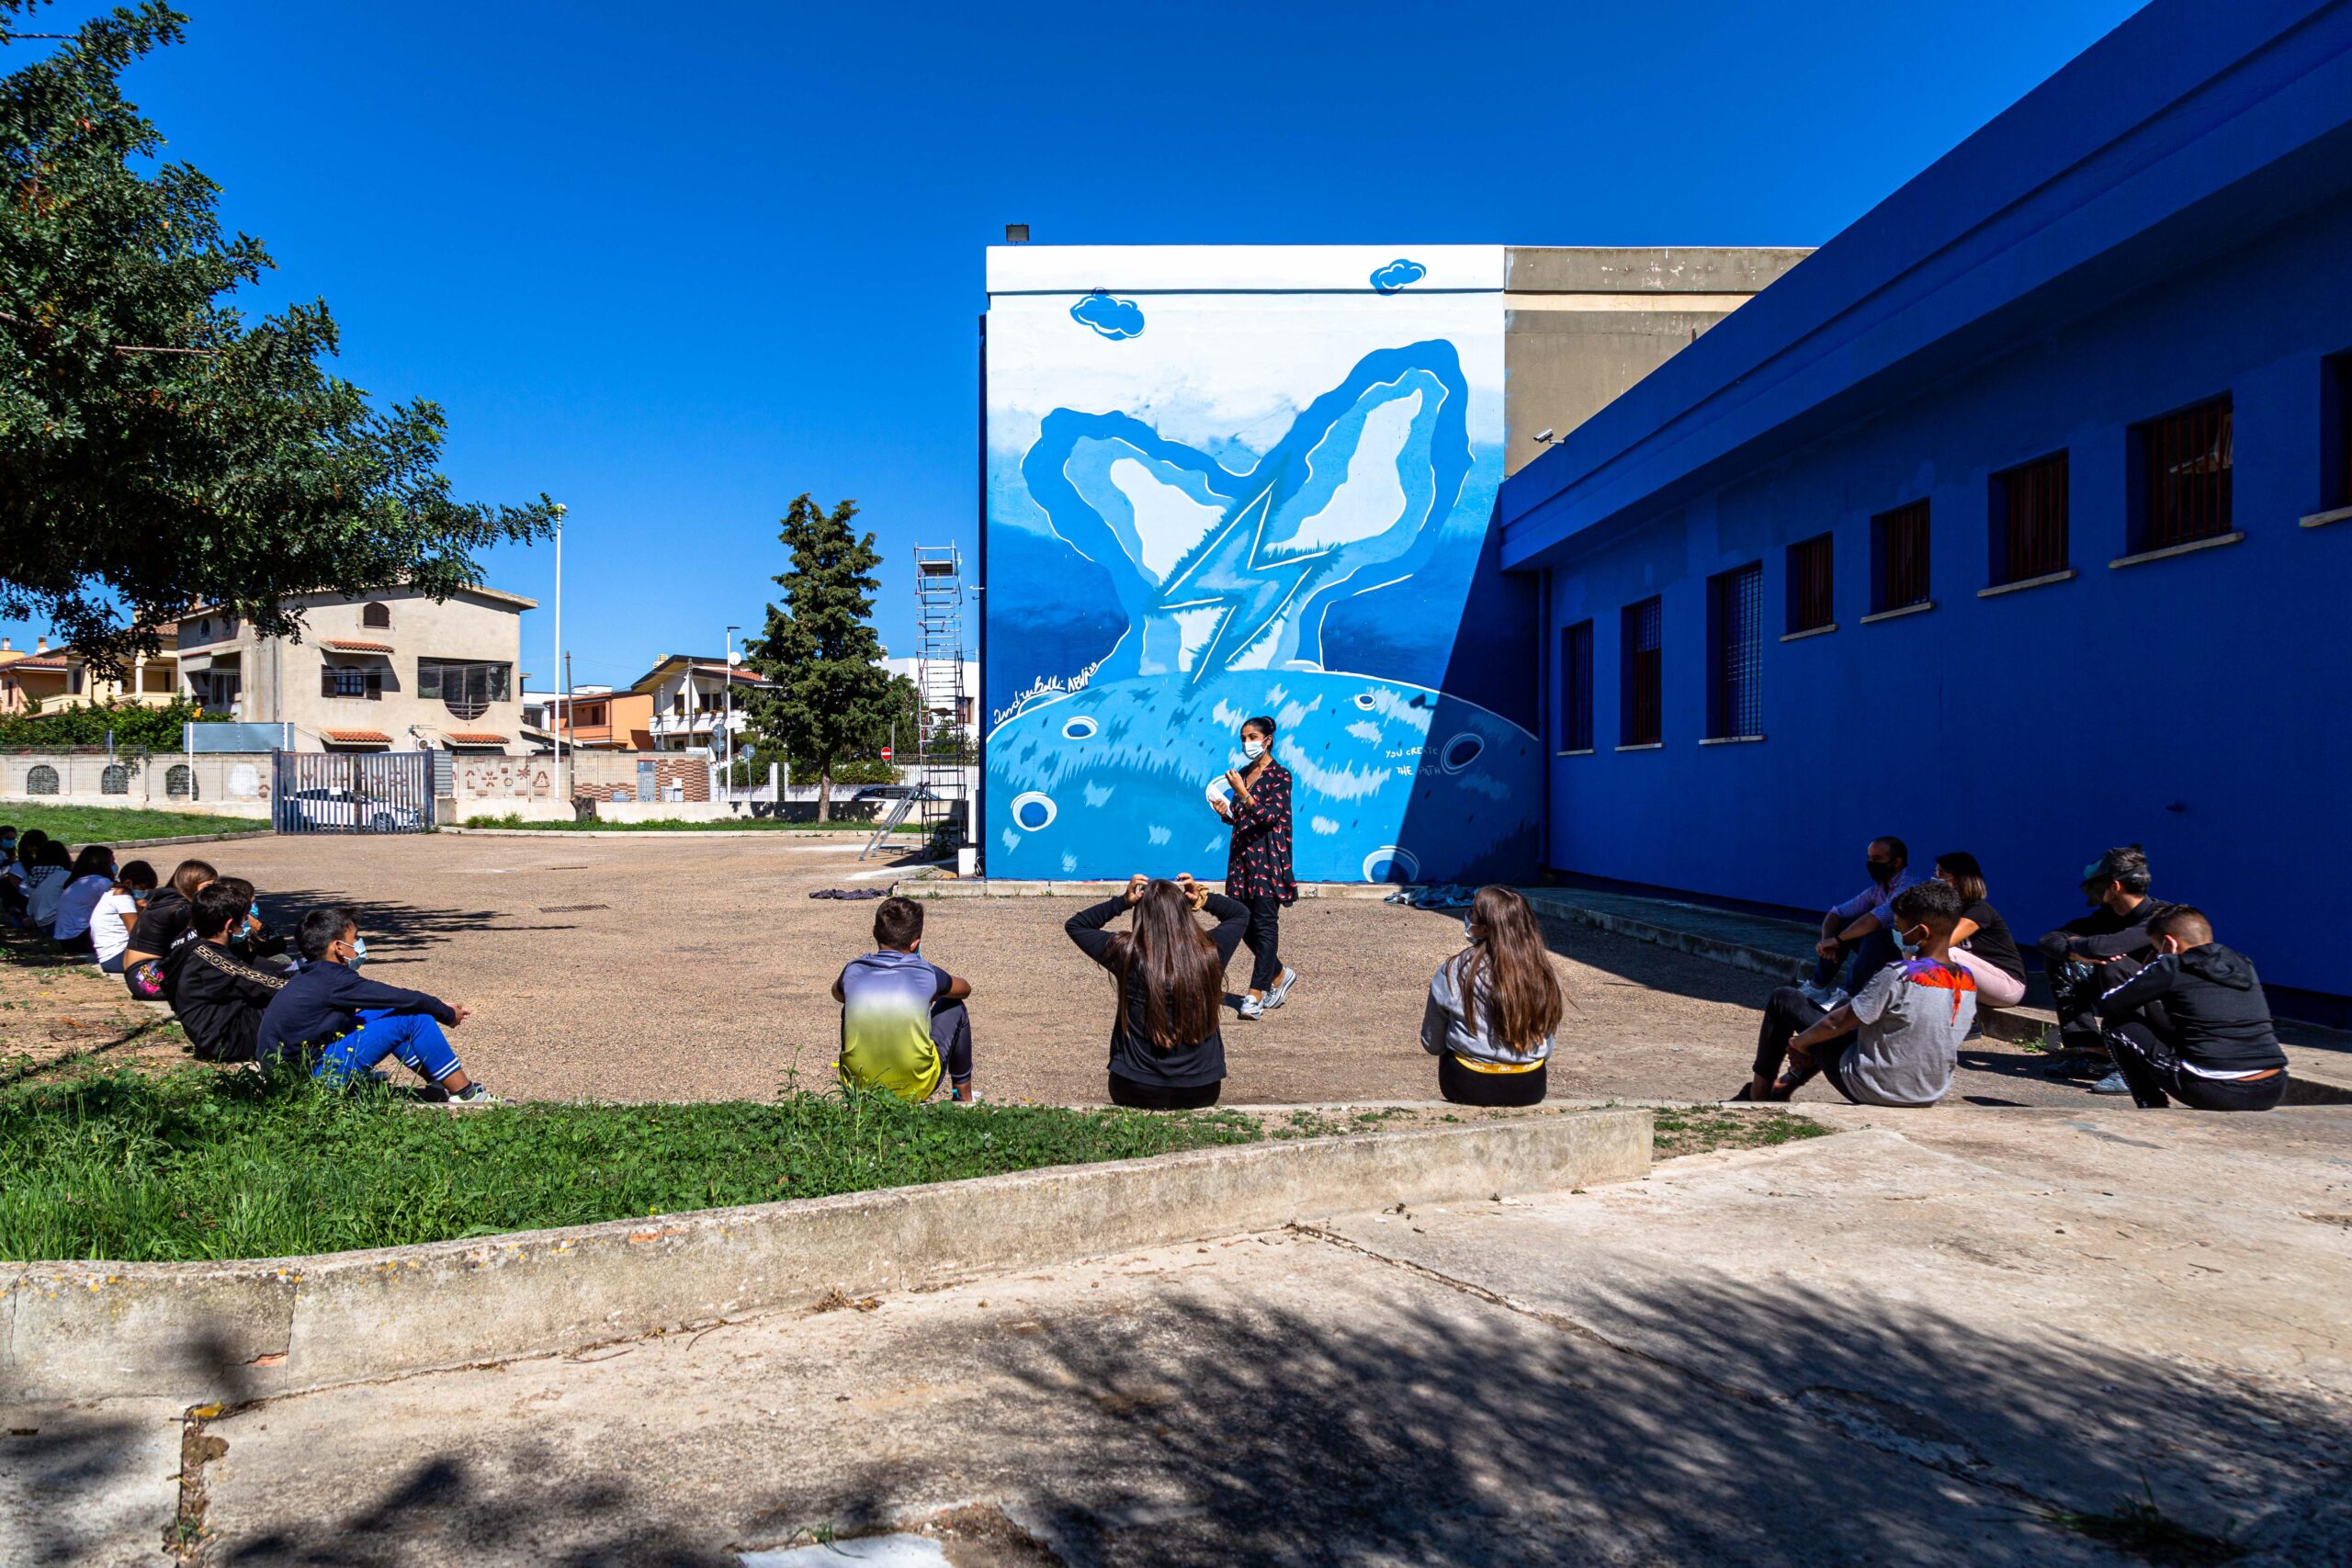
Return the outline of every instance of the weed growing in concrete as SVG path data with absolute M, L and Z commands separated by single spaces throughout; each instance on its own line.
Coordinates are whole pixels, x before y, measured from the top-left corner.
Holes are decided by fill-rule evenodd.
M 2156 1502 L 2153 1485 L 2143 1472 L 2143 1496 L 2123 1498 L 2114 1509 L 2099 1512 L 2076 1512 L 2060 1509 L 2046 1510 L 2038 1516 L 2050 1526 L 2079 1534 L 2165 1568 L 2208 1568 L 2245 1557 L 2248 1549 L 2229 1538 L 2204 1533 L 2166 1516 Z
M 1826 1134 L 1830 1129 L 1802 1116 L 1780 1111 L 1726 1111 L 1706 1107 L 1660 1108 L 1654 1112 L 1654 1157 L 1660 1159 L 1727 1148 L 1737 1149 L 1771 1146 Z

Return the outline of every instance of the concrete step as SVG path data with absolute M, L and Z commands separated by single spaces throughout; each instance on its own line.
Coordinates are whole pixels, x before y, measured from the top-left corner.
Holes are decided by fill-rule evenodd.
M 1538 913 L 1605 932 L 1660 945 L 1756 973 L 1781 984 L 1797 984 L 1811 975 L 1817 928 L 1801 921 L 1722 909 L 1660 897 L 1571 888 L 1530 888 L 1521 890 Z M 2277 1026 L 2292 1078 L 2288 1104 L 2352 1104 L 2352 1034 L 2295 1021 L 2279 1020 Z M 2055 1039 L 2056 1019 L 2041 976 L 2030 976 L 2027 1001 L 2017 1008 L 1980 1010 L 1980 1028 L 1987 1037 L 2009 1043 L 2034 1043 Z

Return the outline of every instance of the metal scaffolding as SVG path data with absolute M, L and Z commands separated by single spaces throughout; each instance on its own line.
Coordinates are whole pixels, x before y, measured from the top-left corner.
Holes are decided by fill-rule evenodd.
M 917 682 L 923 709 L 916 757 L 916 775 L 922 822 L 929 834 L 955 840 L 959 828 L 968 832 L 967 762 L 971 750 L 969 695 L 965 689 L 964 585 L 957 546 L 915 547 L 915 575 L 918 615 Z

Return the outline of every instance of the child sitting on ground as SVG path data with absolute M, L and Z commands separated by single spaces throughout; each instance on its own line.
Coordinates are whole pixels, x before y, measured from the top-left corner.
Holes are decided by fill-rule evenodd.
M 2267 999 L 2253 964 L 2246 957 L 2215 940 L 2210 919 L 2194 907 L 2175 904 L 2154 917 L 2146 927 L 2156 954 L 2154 962 L 2117 982 L 2095 1004 L 2118 1070 L 2139 1107 L 2160 1110 L 2176 1099 L 2189 1108 L 2220 1111 L 2267 1111 L 2281 1102 L 2288 1086 L 2288 1061 L 2278 1042 Z
M 471 1011 L 424 993 L 368 982 L 355 973 L 368 954 L 352 909 L 338 905 L 309 910 L 297 927 L 297 944 L 304 966 L 283 986 L 263 1013 L 256 1043 L 256 1057 L 265 1064 L 311 1064 L 311 1077 L 337 1083 L 364 1075 L 391 1054 L 422 1077 L 446 1090 L 452 1105 L 503 1104 L 466 1076 L 442 1029 L 460 1025 Z
M 969 981 L 951 976 L 919 954 L 925 912 L 916 901 L 894 895 L 877 905 L 872 929 L 877 950 L 851 960 L 834 984 L 831 994 L 842 1005 L 842 1047 L 838 1069 L 844 1085 L 884 1089 L 910 1101 L 921 1102 L 934 1093 L 944 1069 L 956 1103 L 973 1103 L 970 1024 L 964 1002 L 971 991 Z
M 198 1059 L 232 1063 L 253 1060 L 264 1011 L 287 984 L 287 975 L 258 970 L 232 951 L 232 942 L 249 919 L 254 890 L 250 882 L 226 876 L 208 884 L 196 895 L 191 927 L 197 940 L 175 949 L 164 963 L 172 1004 Z
M 1949 1091 L 1961 1043 L 1974 1021 L 1976 987 L 1970 971 L 1950 959 L 1950 944 L 1963 907 L 1959 893 L 1945 882 L 1930 881 L 1913 886 L 1892 900 L 1888 929 L 1902 956 L 1875 974 L 1850 1000 L 1826 1013 L 1796 987 L 1782 987 L 1771 997 L 1760 1029 L 1751 1083 L 1733 1098 L 1738 1100 L 1786 1100 L 1818 1071 L 1849 1101 L 1894 1107 L 1932 1106 Z

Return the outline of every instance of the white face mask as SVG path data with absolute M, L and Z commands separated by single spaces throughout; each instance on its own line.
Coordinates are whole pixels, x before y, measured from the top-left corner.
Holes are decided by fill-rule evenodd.
M 1245 739 L 1242 743 L 1242 750 L 1245 758 L 1253 761 L 1261 756 L 1265 750 L 1264 744 L 1257 740 Z

